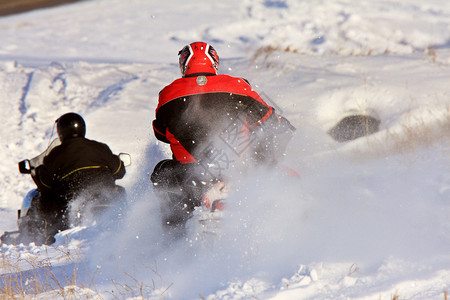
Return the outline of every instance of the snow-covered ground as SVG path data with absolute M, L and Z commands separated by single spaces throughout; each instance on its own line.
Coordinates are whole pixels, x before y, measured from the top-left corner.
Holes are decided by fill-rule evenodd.
M 299 1 L 293 0 L 167 1 L 123 0 L 91 0 L 64 6 L 0 18 L 0 113 L 1 117 L 0 188 L 0 232 L 16 229 L 16 213 L 25 194 L 34 186 L 30 177 L 18 173 L 17 162 L 41 153 L 50 141 L 54 120 L 65 112 L 74 111 L 84 115 L 87 125 L 87 137 L 107 143 L 115 153 L 129 152 L 133 161 L 121 183 L 129 194 L 129 210 L 117 226 L 77 227 L 58 235 L 53 246 L 1 245 L 0 293 L 5 293 L 11 283 L 42 299 L 80 297 L 105 299 L 141 297 L 153 299 L 378 299 L 445 299 L 450 286 L 450 6 L 447 1 L 392 0 L 362 1 L 338 0 Z M 178 77 L 177 53 L 185 44 L 199 40 L 210 42 L 221 56 L 221 73 L 244 77 L 298 128 L 283 161 L 301 175 L 297 178 L 285 178 L 272 173 L 253 174 L 241 179 L 230 195 L 221 235 L 209 244 L 189 237 L 175 242 L 165 239 L 159 223 L 158 204 L 151 190 L 149 176 L 156 162 L 168 155 L 167 147 L 156 142 L 151 127 L 159 90 Z M 355 112 L 376 115 L 381 121 L 379 133 L 345 143 L 335 142 L 326 132 L 344 117 Z

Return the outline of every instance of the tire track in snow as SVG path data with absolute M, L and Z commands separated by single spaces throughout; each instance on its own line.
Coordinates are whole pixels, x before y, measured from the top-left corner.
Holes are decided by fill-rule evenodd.
M 19 111 L 21 115 L 19 122 L 19 127 L 22 128 L 24 121 L 25 115 L 27 114 L 27 110 L 26 99 L 30 90 L 31 85 L 35 72 L 33 71 L 27 74 L 27 81 L 25 85 L 22 90 L 22 95 L 20 99 L 19 110 Z
M 127 78 L 122 79 L 118 81 L 118 82 L 111 85 L 110 85 L 100 92 L 93 102 L 89 105 L 88 109 L 90 109 L 102 107 L 106 105 L 111 99 L 121 91 L 124 89 L 125 85 L 126 85 L 130 82 L 138 79 L 139 77 L 136 75 L 132 75 L 134 74 L 127 73 Z
M 57 92 L 60 95 L 65 95 L 66 90 L 67 86 L 67 82 L 65 77 L 66 73 L 67 72 L 61 72 L 53 79 L 51 88 L 55 88 L 60 81 L 62 86 L 60 87 L 59 88 Z

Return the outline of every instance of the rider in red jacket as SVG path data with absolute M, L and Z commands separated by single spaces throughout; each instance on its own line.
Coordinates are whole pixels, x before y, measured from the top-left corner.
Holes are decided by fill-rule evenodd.
M 157 164 L 151 178 L 157 190 L 163 190 L 166 202 L 171 203 L 167 211 L 163 208 L 164 224 L 178 224 L 184 221 L 195 206 L 199 205 L 205 183 L 223 179 L 229 169 L 244 164 L 273 164 L 278 160 L 295 128 L 284 118 L 276 114 L 274 108 L 270 106 L 256 93 L 245 79 L 226 75 L 218 75 L 219 58 L 213 46 L 203 42 L 195 42 L 184 47 L 179 53 L 179 64 L 182 76 L 161 90 L 153 127 L 156 138 L 170 145 L 173 155 L 173 160 L 165 160 Z

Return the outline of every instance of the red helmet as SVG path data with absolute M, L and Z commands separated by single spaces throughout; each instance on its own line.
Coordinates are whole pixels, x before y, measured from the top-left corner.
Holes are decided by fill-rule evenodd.
M 219 58 L 217 53 L 214 48 L 210 45 L 206 43 L 202 42 L 196 42 L 186 45 L 179 53 L 179 64 L 181 73 L 183 77 L 193 74 L 200 73 L 212 73 L 217 75 L 219 66 Z

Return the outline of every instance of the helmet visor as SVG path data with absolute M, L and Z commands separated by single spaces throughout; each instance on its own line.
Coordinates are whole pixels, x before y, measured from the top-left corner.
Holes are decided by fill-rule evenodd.
M 217 53 L 215 49 L 210 45 L 209 46 L 208 53 L 212 61 L 214 69 L 215 69 L 217 74 L 219 67 L 219 58 Z
M 179 51 L 179 65 L 182 76 L 184 76 L 185 75 L 186 67 L 189 61 L 193 54 L 193 52 L 191 49 L 190 45 L 188 45 L 183 48 L 183 49 Z

